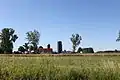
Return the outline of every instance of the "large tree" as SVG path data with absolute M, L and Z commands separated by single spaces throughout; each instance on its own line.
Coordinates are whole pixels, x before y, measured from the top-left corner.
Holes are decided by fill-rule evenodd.
M 33 49 L 35 53 L 37 49 L 37 45 L 39 44 L 40 34 L 37 30 L 33 30 L 35 31 L 30 31 L 26 33 L 27 35 L 26 39 L 28 40 L 28 43 L 33 45 Z
M 81 36 L 78 35 L 80 34 L 72 34 L 72 37 L 70 39 L 72 43 L 73 52 L 75 52 L 77 47 L 78 46 L 79 46 L 81 40 L 82 40 Z
M 12 53 L 13 48 L 13 44 L 18 38 L 18 37 L 15 33 L 14 35 L 15 32 L 16 31 L 11 28 L 5 28 L 3 29 L 2 30 L 0 34 L 0 45 L 2 49 L 4 52 L 5 53 Z

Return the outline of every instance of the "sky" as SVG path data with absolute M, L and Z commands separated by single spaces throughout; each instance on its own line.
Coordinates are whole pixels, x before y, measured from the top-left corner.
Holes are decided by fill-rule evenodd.
M 39 31 L 41 35 L 39 45 L 40 45 L 46 48 L 47 44 L 51 44 L 51 46 L 56 52 L 57 48 L 57 41 L 62 41 L 63 45 L 63 50 L 72 50 L 72 45 L 70 41 L 70 38 L 73 33 L 78 33 L 81 37 L 82 35 L 82 40 L 80 46 L 80 47 L 84 48 L 89 47 L 93 47 L 95 51 L 102 50 L 111 50 L 120 49 L 120 42 L 116 42 L 116 39 L 118 35 L 118 33 L 120 29 L 120 0 L 0 0 L 0 31 L 4 28 L 13 28 L 16 32 L 19 38 L 18 39 L 14 44 L 14 50 L 17 50 L 17 48 L 25 43 L 26 41 L 25 36 L 26 38 L 26 32 L 31 31 L 35 29 Z

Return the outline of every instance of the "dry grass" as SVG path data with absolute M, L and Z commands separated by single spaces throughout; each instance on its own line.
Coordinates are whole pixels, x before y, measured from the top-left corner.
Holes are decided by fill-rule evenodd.
M 0 54 L 0 56 L 9 56 L 22 57 L 35 57 L 48 56 L 120 56 L 120 53 L 90 53 L 82 54 L 78 53 L 72 54 L 66 54 L 60 53 L 62 54 Z
M 0 57 L 0 80 L 120 80 L 120 58 L 119 54 L 81 54 L 64 54 L 66 55 L 60 54 L 23 54 L 19 55 L 15 54 L 1 54 Z

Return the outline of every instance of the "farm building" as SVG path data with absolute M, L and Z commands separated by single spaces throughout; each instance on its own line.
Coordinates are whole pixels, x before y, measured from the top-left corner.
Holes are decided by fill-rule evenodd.
M 50 47 L 50 43 L 49 45 L 48 43 L 47 48 L 43 48 L 41 45 L 38 49 L 39 53 L 52 53 L 53 51 L 52 47 L 51 49 Z
M 38 49 L 39 53 L 52 53 L 53 51 L 53 49 L 51 48 L 40 48 Z

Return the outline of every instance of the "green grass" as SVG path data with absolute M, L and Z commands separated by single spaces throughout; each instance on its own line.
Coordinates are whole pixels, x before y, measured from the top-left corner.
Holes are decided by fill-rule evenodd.
M 31 57 L 33 56 L 22 57 L 22 55 L 18 57 L 14 56 L 5 56 L 1 55 L 0 58 L 0 80 L 120 80 L 120 56 L 58 56 L 60 57 L 52 56 L 47 56 Z

